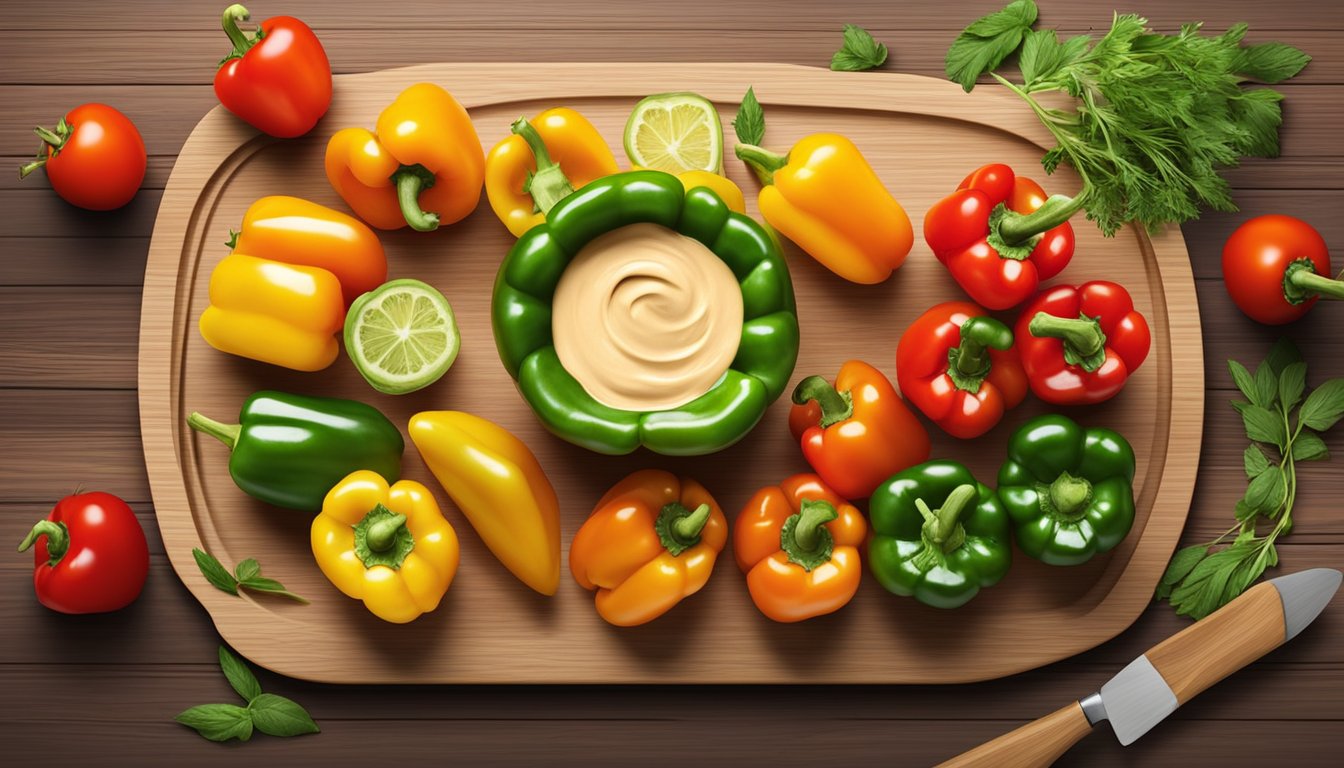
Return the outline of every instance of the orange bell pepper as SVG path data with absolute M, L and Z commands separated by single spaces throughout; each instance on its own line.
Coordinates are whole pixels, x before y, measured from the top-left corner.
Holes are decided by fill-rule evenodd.
M 467 112 L 453 96 L 435 84 L 421 83 L 408 87 L 378 116 L 375 133 L 363 128 L 346 128 L 331 136 L 325 155 L 325 171 L 332 186 L 359 216 L 374 227 L 391 230 L 408 225 L 421 232 L 462 220 L 477 207 L 483 183 L 485 160 L 479 139 Z
M 868 526 L 861 513 L 813 474 L 799 474 L 785 480 L 778 486 L 763 487 L 751 498 L 736 519 L 734 530 L 734 554 L 739 567 L 747 576 L 747 584 L 754 604 L 768 617 L 779 622 L 795 622 L 833 612 L 850 603 L 860 584 L 861 564 L 857 547 L 864 541 Z
M 600 617 L 617 626 L 635 626 L 655 619 L 704 586 L 727 539 L 727 523 L 723 513 L 708 491 L 696 481 L 659 470 L 643 470 L 631 474 L 608 491 L 576 534 L 570 548 L 570 568 L 575 580 L 587 590 L 596 590 L 595 603 Z

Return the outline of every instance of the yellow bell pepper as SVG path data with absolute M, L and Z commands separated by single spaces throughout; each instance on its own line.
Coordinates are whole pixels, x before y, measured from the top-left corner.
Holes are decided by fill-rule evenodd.
M 856 146 L 847 138 L 834 134 L 820 133 L 801 138 L 787 155 L 781 156 L 754 145 L 738 144 L 736 154 L 754 170 L 764 185 L 758 197 L 759 210 L 767 223 L 837 275 L 856 283 L 873 284 L 886 280 L 904 261 L 913 244 L 913 230 L 908 215 L 883 184 Z
M 465 108 L 447 91 L 431 83 L 421 83 L 408 87 L 378 116 L 375 133 L 363 128 L 347 128 L 334 133 L 327 146 L 324 162 L 327 178 L 340 195 L 363 220 L 380 229 L 397 229 L 408 225 L 421 232 L 462 220 L 478 206 L 484 175 L 484 156 L 477 133 Z
M 377 472 L 361 470 L 351 473 L 330 490 L 311 528 L 311 545 L 316 562 L 328 580 L 348 597 L 362 600 L 370 612 L 389 623 L 407 623 L 436 608 L 450 586 L 459 564 L 459 541 L 426 486 L 405 479 L 390 486 Z
M 707 187 L 722 199 L 729 209 L 735 212 L 745 214 L 745 197 L 740 187 L 727 177 L 707 171 L 699 170 L 691 170 L 676 175 L 687 191 L 699 187 Z
M 488 420 L 463 412 L 437 411 L 414 414 L 409 423 L 409 433 L 426 464 L 496 558 L 527 586 L 544 595 L 553 595 L 558 587 L 560 563 L 559 507 L 555 491 L 532 452 L 517 437 Z
M 521 117 L 511 125 L 512 134 L 495 145 L 486 158 L 485 187 L 487 197 L 496 215 L 516 238 L 543 221 L 550 207 L 577 188 L 618 171 L 617 160 L 601 136 L 588 120 L 576 111 L 566 108 L 554 108 L 541 113 L 531 121 Z

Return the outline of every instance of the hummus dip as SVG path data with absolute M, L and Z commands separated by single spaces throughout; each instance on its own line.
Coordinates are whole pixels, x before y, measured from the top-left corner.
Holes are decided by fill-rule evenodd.
M 552 303 L 552 335 L 559 361 L 593 398 L 606 406 L 629 411 L 658 411 L 682 406 L 710 390 L 730 366 L 737 352 L 743 325 L 743 301 L 740 287 L 728 266 L 703 244 L 654 223 L 631 224 L 598 236 L 581 249 L 563 272 Z

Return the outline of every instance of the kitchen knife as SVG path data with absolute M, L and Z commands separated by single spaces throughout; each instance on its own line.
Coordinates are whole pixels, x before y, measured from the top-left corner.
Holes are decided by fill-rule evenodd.
M 1090 732 L 1097 722 L 1108 719 L 1121 745 L 1131 744 L 1177 708 L 1202 691 L 1296 636 L 1319 615 L 1339 588 L 1344 575 L 1333 569 L 1318 568 L 1280 577 L 1255 586 L 1213 614 L 1174 635 L 1134 660 L 1096 693 L 941 764 L 938 768 L 1032 768 L 1049 765 Z

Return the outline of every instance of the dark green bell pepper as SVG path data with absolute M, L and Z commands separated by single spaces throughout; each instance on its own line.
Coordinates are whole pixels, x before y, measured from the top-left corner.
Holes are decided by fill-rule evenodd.
M 399 479 L 404 440 L 399 430 L 379 410 L 360 402 L 342 399 L 304 396 L 272 391 L 258 391 L 244 401 L 238 424 L 222 424 L 193 411 L 187 421 L 193 429 L 215 437 L 232 449 L 228 467 L 236 486 L 253 497 L 276 506 L 318 513 L 329 490 L 350 473 L 364 468 L 379 473 L 391 484 Z
M 667 455 L 698 455 L 724 449 L 746 435 L 786 388 L 798 355 L 799 332 L 794 294 L 786 263 L 771 236 L 751 218 L 731 211 L 716 194 L 704 187 L 686 191 L 675 177 L 658 171 L 633 171 L 601 178 L 567 196 L 547 213 L 546 222 L 527 231 L 509 252 L 498 271 L 492 299 L 492 328 L 502 362 L 528 403 L 548 430 L 565 440 L 603 454 L 627 454 L 642 446 Z M 742 288 L 745 320 L 736 356 L 727 372 L 707 393 L 676 409 L 646 412 L 615 409 L 599 402 L 561 365 L 552 341 L 551 305 L 556 288 L 569 261 L 593 238 L 626 225 L 647 222 L 658 224 L 703 243 L 729 267 Z
M 1075 421 L 1060 415 L 1044 415 L 1028 421 L 1009 439 L 1007 460 L 1001 467 L 998 478 L 998 493 L 1015 525 L 1018 544 L 1026 554 L 1051 565 L 1076 565 L 1116 546 L 1127 535 L 1134 522 L 1133 478 L 1135 473 L 1135 455 L 1124 437 L 1110 429 L 1080 427 Z
M 911 596 L 925 604 L 940 608 L 958 608 L 973 598 L 981 589 L 999 583 L 1011 564 L 1010 522 L 995 490 L 977 481 L 966 467 L 954 461 L 929 461 L 898 473 L 879 486 L 870 497 L 869 512 L 871 531 L 868 555 L 870 570 L 887 590 L 901 596 Z

